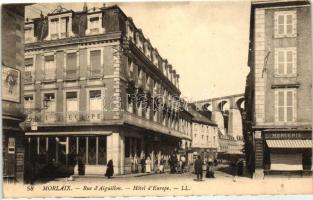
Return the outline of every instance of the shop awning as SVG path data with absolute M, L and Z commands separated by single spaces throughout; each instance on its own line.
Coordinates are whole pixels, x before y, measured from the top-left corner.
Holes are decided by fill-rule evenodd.
M 312 140 L 266 140 L 266 142 L 269 148 L 312 148 L 313 146 Z

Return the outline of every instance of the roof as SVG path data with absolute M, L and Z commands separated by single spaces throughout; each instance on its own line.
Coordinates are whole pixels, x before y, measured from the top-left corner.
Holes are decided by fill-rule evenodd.
M 207 125 L 213 126 L 217 126 L 218 125 L 206 116 L 201 113 L 203 111 L 197 111 L 197 109 L 195 105 L 196 104 L 188 104 L 188 112 L 193 116 L 192 121 L 195 122 Z

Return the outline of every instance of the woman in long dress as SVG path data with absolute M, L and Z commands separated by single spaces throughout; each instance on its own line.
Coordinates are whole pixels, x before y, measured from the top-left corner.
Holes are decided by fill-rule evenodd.
M 151 161 L 150 156 L 148 156 L 145 163 L 146 163 L 146 167 L 145 165 L 146 171 L 147 173 L 151 173 Z
M 109 160 L 107 164 L 107 167 L 105 175 L 106 176 L 109 178 L 111 178 L 112 177 L 114 173 L 113 162 L 112 160 Z

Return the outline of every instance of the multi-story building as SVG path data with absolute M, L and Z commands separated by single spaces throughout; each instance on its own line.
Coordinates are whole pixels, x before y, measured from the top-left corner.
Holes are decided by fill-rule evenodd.
M 248 159 L 254 173 L 255 177 L 263 176 L 265 173 L 286 172 L 311 172 L 312 162 L 312 79 L 312 57 L 311 6 L 309 1 L 301 0 L 272 0 L 266 1 L 254 0 L 252 2 L 251 15 L 249 61 L 250 73 L 248 76 L 245 96 L 246 102 L 246 142 L 250 149 Z
M 29 127 L 26 133 L 28 140 L 28 150 L 31 155 L 46 155 L 47 160 L 52 160 L 68 166 L 74 165 L 77 157 L 85 164 L 85 174 L 98 173 L 103 175 L 108 160 L 113 160 L 115 174 L 122 174 L 131 172 L 131 161 L 133 157 L 151 156 L 153 163 L 156 155 L 163 154 L 166 160 L 168 155 L 182 146 L 186 147 L 190 146 L 191 134 L 190 127 L 191 121 L 180 98 L 179 81 L 179 76 L 167 60 L 162 58 L 158 51 L 144 35 L 142 31 L 136 27 L 131 18 L 127 17 L 118 6 L 104 7 L 90 10 L 84 5 L 83 11 L 79 12 L 59 8 L 46 16 L 30 20 L 25 25 L 25 39 L 26 43 L 25 52 L 25 107 L 29 112 Z
M 208 158 L 212 158 L 212 159 L 217 157 L 218 141 L 218 129 L 217 124 L 212 121 L 200 111 L 198 110 L 194 104 L 189 104 L 188 109 L 189 113 L 193 116 L 192 121 L 192 142 L 191 146 L 193 153 L 198 152 L 195 154 Z
M 24 77 L 24 38 L 23 34 L 24 26 L 24 5 L 22 4 L 17 5 L 9 4 L 4 4 L 1 9 L 1 19 L 2 53 L 2 131 L 3 163 L 3 176 L 4 180 L 23 181 L 24 163 L 24 132 L 22 123 L 25 119 L 25 115 L 23 113 L 23 87 L 20 87 Z

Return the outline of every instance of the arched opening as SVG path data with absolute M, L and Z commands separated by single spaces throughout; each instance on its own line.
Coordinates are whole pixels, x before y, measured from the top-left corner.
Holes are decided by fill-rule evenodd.
M 229 112 L 230 106 L 228 101 L 227 100 L 223 100 L 218 103 L 218 108 L 220 112 L 221 112 L 223 117 L 224 123 L 225 132 L 228 133 L 228 126 L 229 116 Z

